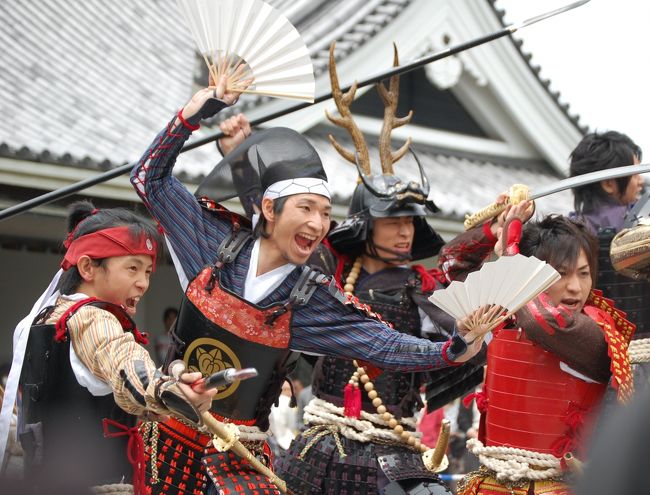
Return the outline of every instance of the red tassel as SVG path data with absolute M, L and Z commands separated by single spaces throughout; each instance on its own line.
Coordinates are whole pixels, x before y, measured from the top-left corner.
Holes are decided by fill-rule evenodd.
M 480 413 L 486 413 L 488 404 L 489 401 L 486 394 L 485 389 L 478 392 L 472 393 L 463 398 L 462 402 L 465 408 L 470 408 L 473 400 L 476 400 L 477 408 Z
M 134 495 L 145 495 L 145 464 L 144 443 L 143 438 L 137 426 L 130 428 L 116 421 L 106 418 L 102 420 L 105 438 L 112 438 L 124 436 L 128 436 L 127 451 L 127 457 L 133 468 L 133 478 L 132 480 Z M 111 431 L 111 426 L 118 430 Z
M 361 392 L 358 386 L 348 383 L 344 389 L 344 415 L 347 417 L 352 417 L 358 419 L 361 413 Z

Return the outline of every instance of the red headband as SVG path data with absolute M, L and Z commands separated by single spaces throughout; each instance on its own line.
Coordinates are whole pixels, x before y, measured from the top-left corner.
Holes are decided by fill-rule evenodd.
M 156 263 L 156 244 L 154 240 L 142 234 L 135 242 L 128 226 L 121 226 L 101 230 L 80 236 L 69 243 L 67 251 L 60 267 L 65 271 L 76 265 L 80 257 L 85 255 L 93 259 L 100 259 L 118 256 L 135 255 L 151 255 L 154 271 Z

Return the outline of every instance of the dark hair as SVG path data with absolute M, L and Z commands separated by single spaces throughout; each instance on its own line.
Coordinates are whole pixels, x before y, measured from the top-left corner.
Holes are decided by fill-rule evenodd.
M 260 237 L 269 238 L 269 234 L 266 232 L 266 227 L 268 223 L 264 215 L 261 211 L 259 219 L 253 231 L 253 238 L 256 239 Z M 283 210 L 285 204 L 289 197 L 290 196 L 283 196 L 273 200 L 273 210 L 274 214 L 279 215 Z
M 592 288 L 596 283 L 598 254 L 598 243 L 596 238 L 581 221 L 573 220 L 560 215 L 550 215 L 539 221 L 530 221 L 525 224 L 522 234 L 522 238 L 519 244 L 520 253 L 526 256 L 534 256 L 548 263 L 556 269 L 571 268 L 576 265 L 581 249 L 585 252 L 588 262 L 592 279 Z
M 174 314 L 175 318 L 177 316 L 179 312 L 177 308 L 173 307 L 168 307 L 164 310 L 163 315 L 163 321 L 165 321 L 170 315 Z
M 69 235 L 73 231 L 72 238 L 75 239 L 86 234 L 108 228 L 122 226 L 129 226 L 134 239 L 144 235 L 155 240 L 158 250 L 160 250 L 161 242 L 160 236 L 157 230 L 149 221 L 133 212 L 123 208 L 96 210 L 93 204 L 88 201 L 79 201 L 70 205 L 67 221 L 67 231 Z M 62 274 L 57 287 L 61 294 L 65 295 L 74 293 L 83 281 L 76 266 L 73 266 Z M 96 266 L 105 266 L 106 258 L 92 260 Z
M 626 135 L 615 131 L 609 131 L 604 133 L 589 133 L 583 138 L 570 155 L 570 176 L 572 177 L 596 171 L 632 164 L 634 157 L 641 161 L 642 155 L 642 149 Z M 574 207 L 577 213 L 594 211 L 600 202 L 607 200 L 608 196 L 599 183 L 594 183 L 587 185 L 573 188 L 574 198 Z M 631 176 L 615 179 L 619 193 L 623 193 L 631 180 Z

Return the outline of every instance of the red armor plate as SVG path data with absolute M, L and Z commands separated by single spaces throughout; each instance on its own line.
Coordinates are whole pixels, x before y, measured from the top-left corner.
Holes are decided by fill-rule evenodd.
M 515 447 L 545 453 L 553 453 L 553 446 L 565 437 L 569 431 L 568 416 L 572 411 L 583 411 L 592 409 L 601 400 L 606 388 L 605 384 L 588 383 L 561 370 L 559 358 L 528 341 L 522 331 L 511 329 L 503 329 L 494 338 L 488 348 L 488 370 L 486 380 L 486 388 L 488 403 L 486 422 L 486 445 Z

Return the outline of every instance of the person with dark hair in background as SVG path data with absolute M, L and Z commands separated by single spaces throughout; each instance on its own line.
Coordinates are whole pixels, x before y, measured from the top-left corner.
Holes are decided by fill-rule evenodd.
M 64 242 L 66 250 L 61 269 L 44 295 L 15 331 L 14 365 L 20 376 L 22 399 L 19 415 L 19 437 L 25 453 L 26 486 L 50 493 L 90 493 L 91 487 L 114 493 L 144 493 L 144 461 L 141 449 L 142 440 L 136 426 L 138 416 L 148 413 L 163 415 L 173 414 L 195 421 L 200 420 L 200 412 L 208 408 L 216 388 L 198 394 L 188 385 L 201 377 L 200 373 L 186 373 L 178 381 L 160 373 L 144 347 L 147 338 L 138 331 L 132 319 L 136 312 L 138 303 L 148 288 L 151 274 L 155 269 L 159 243 L 156 229 L 146 220 L 125 209 L 96 210 L 89 201 L 72 204 L 68 221 L 68 235 Z M 6 398 L 2 408 L 13 407 L 13 392 Z
M 163 313 L 163 321 L 164 325 L 165 333 L 168 333 L 171 329 L 178 315 L 178 309 L 174 307 L 167 307 Z
M 597 285 L 607 297 L 614 300 L 616 304 L 637 327 L 634 338 L 629 347 L 629 356 L 633 366 L 634 379 L 639 389 L 646 388 L 650 375 L 650 356 L 646 349 L 650 348 L 650 284 L 645 276 L 630 270 L 628 275 L 618 271 L 613 267 L 612 246 L 619 246 L 619 253 L 625 252 L 624 239 L 632 239 L 631 254 L 640 266 L 644 265 L 641 252 L 639 235 L 634 233 L 643 209 L 647 209 L 648 194 L 640 197 L 645 182 L 641 175 L 636 175 L 607 180 L 573 189 L 575 211 L 572 215 L 585 221 L 593 233 L 598 236 L 599 250 Z M 592 133 L 586 135 L 571 154 L 570 175 L 574 176 L 605 169 L 640 163 L 642 156 L 642 149 L 626 135 L 615 131 Z M 609 414 L 610 405 L 616 404 L 610 391 L 607 395 L 603 416 Z
M 178 309 L 174 307 L 167 307 L 163 312 L 163 317 L 164 333 L 158 333 L 153 336 L 154 350 L 157 364 L 162 364 L 167 354 L 169 346 L 171 342 L 170 332 L 178 316 Z
M 226 77 L 221 76 L 216 86 L 199 90 L 160 133 L 132 171 L 131 181 L 147 208 L 164 229 L 185 294 L 173 336 L 174 346 L 169 358 L 182 358 L 190 368 L 202 371 L 232 367 L 257 367 L 257 378 L 225 387 L 212 402 L 211 413 L 217 418 L 236 425 L 241 437 L 269 467 L 272 463 L 265 438 L 270 408 L 281 392 L 281 386 L 296 357 L 295 351 L 337 355 L 351 359 L 363 359 L 390 370 L 423 370 L 440 368 L 469 359 L 479 350 L 457 334 L 445 342 L 435 342 L 395 332 L 368 307 L 343 294 L 328 278 L 304 265 L 329 230 L 331 205 L 327 178 L 317 153 L 303 137 L 287 128 L 266 129 L 250 136 L 207 176 L 216 194 L 236 182 L 234 174 L 244 173 L 258 178 L 261 192 L 261 214 L 253 229 L 248 220 L 216 204 L 216 197 L 197 200 L 171 173 L 182 145 L 201 122 L 235 101 L 239 94 L 226 90 Z M 147 448 L 152 461 L 150 481 L 152 493 L 179 493 L 179 482 L 189 491 L 259 493 L 261 489 L 278 494 L 278 489 L 266 476 L 256 473 L 246 459 L 240 459 L 231 451 L 217 452 L 212 445 L 211 437 L 186 424 L 173 420 L 157 424 L 158 434 Z
M 573 188 L 575 215 L 581 218 L 595 235 L 606 229 L 612 229 L 616 232 L 621 230 L 626 212 L 639 198 L 644 186 L 644 178 L 638 174 L 614 179 L 610 179 Z M 642 149 L 626 135 L 615 131 L 610 131 L 603 133 L 588 133 L 570 154 L 570 178 L 591 172 L 640 163 L 642 156 Z
M 459 484 L 458 495 L 484 495 L 507 491 L 515 495 L 553 494 L 568 495 L 570 490 L 564 479 L 575 458 L 583 455 L 585 439 L 610 380 L 621 403 L 631 398 L 633 388 L 627 348 L 635 327 L 593 285 L 597 262 L 597 241 L 585 226 L 561 216 L 548 216 L 540 221 L 528 222 L 523 228 L 519 215 L 506 213 L 507 221 L 493 244 L 497 255 L 521 253 L 548 262 L 562 276 L 546 291 L 515 313 L 513 317 L 495 331 L 489 344 L 485 385 L 476 398 L 481 415 L 478 438 L 468 440 L 468 450 L 480 457 L 482 468 L 469 474 Z M 516 211 L 523 203 L 505 211 Z
M 614 238 L 626 225 L 633 226 L 634 220 L 626 221 L 626 215 L 630 216 L 630 209 L 639 200 L 644 187 L 644 179 L 640 174 L 606 180 L 591 184 L 573 188 L 575 212 L 569 215 L 583 220 L 598 239 L 599 247 L 597 285 L 603 292 L 605 296 L 615 301 L 619 309 L 626 312 L 628 319 L 637 325 L 635 339 L 650 336 L 650 285 L 647 280 L 640 279 L 636 280 L 617 272 L 612 265 L 610 250 Z M 642 149 L 626 135 L 615 131 L 601 133 L 588 133 L 570 154 L 570 176 L 572 177 L 596 171 L 640 163 L 642 156 Z

